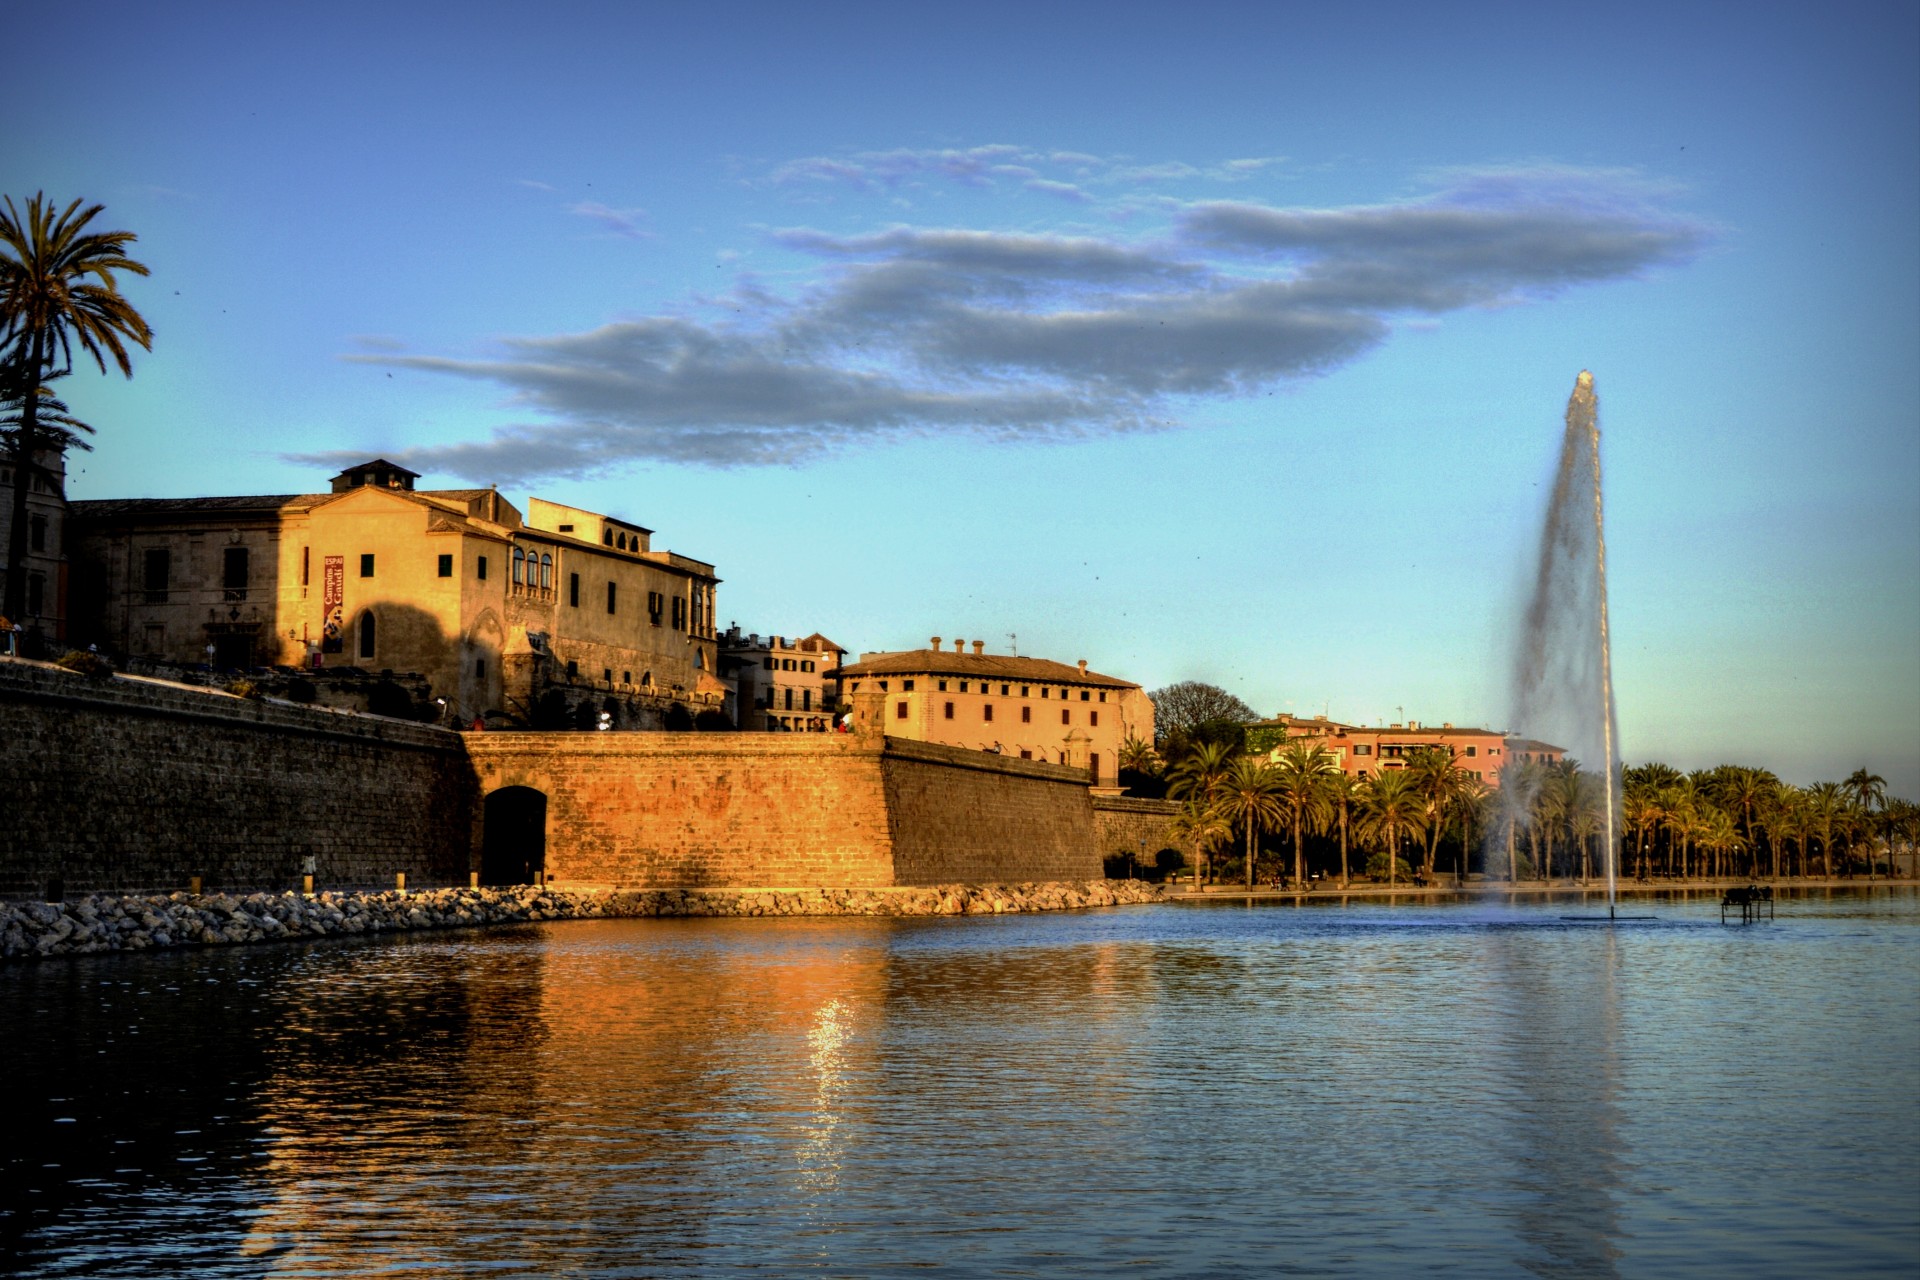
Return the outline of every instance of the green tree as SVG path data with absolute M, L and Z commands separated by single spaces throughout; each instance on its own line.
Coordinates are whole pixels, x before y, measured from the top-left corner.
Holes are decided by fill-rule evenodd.
M 1184 681 L 1150 692 L 1148 696 L 1154 708 L 1156 734 L 1163 740 L 1195 737 L 1202 726 L 1217 722 L 1241 725 L 1258 720 L 1259 716 L 1244 701 L 1216 686 L 1197 681 Z
M 1833 877 L 1832 844 L 1835 825 L 1843 818 L 1846 806 L 1846 797 L 1840 785 L 1832 782 L 1818 782 L 1805 790 L 1805 799 L 1810 830 L 1820 836 L 1822 851 L 1824 876 L 1829 879 Z
M 1885 779 L 1862 768 L 1855 771 L 1840 785 L 1869 818 L 1876 808 L 1884 808 L 1886 800 L 1886 786 Z M 1869 839 L 1868 872 L 1870 882 L 1875 878 L 1876 859 Z M 1889 836 L 1889 871 L 1891 875 L 1891 840 Z
M 1189 798 L 1169 825 L 1170 835 L 1176 840 L 1189 844 L 1194 849 L 1194 890 L 1200 892 L 1206 875 L 1211 850 L 1232 838 L 1232 827 L 1218 808 L 1195 796 Z
M 1469 777 L 1455 762 L 1450 752 L 1439 748 L 1420 748 L 1409 757 L 1406 770 L 1427 805 L 1427 842 L 1424 854 L 1424 872 L 1430 876 L 1434 873 L 1438 842 L 1456 805 L 1466 793 Z
M 1370 835 L 1384 839 L 1388 858 L 1389 884 L 1393 884 L 1397 876 L 1399 840 L 1407 836 L 1417 836 L 1424 832 L 1426 821 L 1426 804 L 1412 778 L 1403 770 L 1385 770 L 1368 780 L 1363 789 L 1360 802 L 1363 830 Z
M 1324 783 L 1329 776 L 1340 771 L 1333 757 L 1324 747 L 1297 743 L 1284 749 L 1276 767 L 1279 780 L 1279 797 L 1292 835 L 1294 850 L 1294 880 L 1297 886 L 1306 882 L 1301 837 L 1306 829 L 1320 830 L 1331 816 L 1331 808 Z
M 1356 779 L 1342 771 L 1336 770 L 1323 776 L 1320 781 L 1321 790 L 1338 830 L 1340 851 L 1340 884 L 1343 889 L 1350 886 L 1349 845 L 1351 818 L 1359 802 L 1360 788 Z
M 137 236 L 125 231 L 90 231 L 86 228 L 104 207 L 75 201 L 59 212 L 40 192 L 27 200 L 24 218 L 8 196 L 0 220 L 0 386 L 7 401 L 20 407 L 10 440 L 14 476 L 4 598 L 0 612 L 16 618 L 25 613 L 28 479 L 38 471 L 38 456 L 52 438 L 41 430 L 42 387 L 71 372 L 76 347 L 105 373 L 109 356 L 127 378 L 132 373 L 128 342 L 150 350 L 152 334 L 148 324 L 118 290 L 116 272 L 146 276 L 149 270 L 124 252 Z
M 1229 822 L 1243 830 L 1245 838 L 1246 882 L 1250 890 L 1254 884 L 1258 834 L 1276 828 L 1286 815 L 1280 794 L 1282 781 L 1279 771 L 1263 760 L 1241 756 L 1232 761 L 1221 786 L 1217 805 Z

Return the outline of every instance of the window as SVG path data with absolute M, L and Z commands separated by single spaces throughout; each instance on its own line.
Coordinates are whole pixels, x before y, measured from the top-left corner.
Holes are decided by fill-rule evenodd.
M 615 544 L 617 550 L 623 551 L 627 549 L 627 541 L 625 533 L 620 533 L 616 535 Z
M 1024 724 L 1031 723 L 1031 707 L 1023 706 L 1021 709 L 1021 722 Z
M 483 555 L 476 557 L 476 576 L 479 581 L 486 581 L 488 574 L 488 558 Z
M 442 554 L 437 557 L 437 576 L 441 578 L 449 578 L 453 576 L 453 556 L 449 554 Z
M 1064 708 L 1061 712 L 1061 723 L 1064 725 L 1070 724 L 1070 711 Z
M 1098 695 L 1098 701 L 1104 703 L 1107 699 L 1107 694 L 1105 691 L 1101 691 Z
M 937 684 L 938 691 L 944 692 L 948 690 L 948 682 L 945 680 L 940 680 Z
M 475 660 L 475 677 L 483 680 L 486 676 L 486 660 L 483 656 Z
M 794 696 L 794 690 L 790 687 L 784 690 L 784 709 L 789 711 L 793 710 Z
M 803 660 L 801 664 L 801 670 L 804 672 L 812 672 L 816 669 L 814 662 L 809 660 Z
M 516 546 L 512 551 L 511 572 L 511 582 L 515 585 L 521 585 L 524 580 L 524 572 L 526 556 L 523 549 Z
M 630 670 L 626 670 L 622 672 L 622 684 L 630 684 L 632 683 Z
M 776 670 L 776 660 L 770 656 L 763 659 L 763 667 L 768 670 Z
M 611 615 L 616 613 L 617 607 L 617 584 L 610 580 L 606 585 L 606 612 Z
M 1353 751 L 1356 756 L 1370 756 L 1373 751 L 1372 745 L 1368 744 L 1357 744 L 1353 747 Z
M 1043 687 L 1040 695 L 1043 700 L 1050 696 L 1050 689 Z
M 301 550 L 301 575 L 300 580 L 302 588 L 308 586 L 310 581 L 310 548 L 304 545 Z
M 686 601 L 684 597 L 675 596 L 672 601 L 672 627 L 676 630 L 684 630 L 686 619 Z
M 44 552 L 46 547 L 47 519 L 43 516 L 36 515 L 30 518 L 29 527 L 29 550 L 36 552 Z
M 1465 749 L 1465 755 L 1468 757 L 1474 757 L 1477 753 L 1477 747 L 1469 744 Z
M 1097 781 L 1099 777 L 1099 768 L 1100 758 L 1097 753 L 1089 753 L 1089 772 L 1093 778 Z
M 1010 696 L 1010 690 L 1011 686 L 1007 684 L 1002 684 L 1000 690 L 1001 696 Z
M 614 545 L 614 536 L 611 528 L 603 528 L 603 544 L 610 547 Z
M 783 659 L 781 665 L 783 670 L 790 671 L 794 671 L 796 667 L 794 659 Z M 885 682 L 882 682 L 882 687 L 885 688 Z
M 550 554 L 543 553 L 540 562 L 540 577 L 539 586 L 543 589 L 550 589 L 552 584 L 552 558 Z
M 1020 688 L 1020 696 L 1024 698 L 1030 696 L 1030 686 L 1022 685 Z
M 358 656 L 364 659 L 373 659 L 376 654 L 376 619 L 371 610 L 360 616 Z
M 903 681 L 902 687 L 903 691 L 910 692 L 914 691 L 915 687 L 915 682 L 912 678 Z
M 983 721 L 991 723 L 994 717 L 994 708 L 992 704 L 988 703 L 983 706 Z
M 166 549 L 151 549 L 144 552 L 143 561 L 143 585 L 148 603 L 162 603 L 166 601 L 170 572 L 170 551 Z
M 1098 715 L 1098 711 L 1090 711 L 1089 720 L 1090 727 L 1097 727 L 1099 723 Z
M 954 718 L 954 709 L 955 703 L 948 701 L 943 704 L 943 714 L 944 718 L 950 720 Z
M 811 711 L 811 689 L 802 689 L 802 711 Z
M 575 529 L 574 525 L 570 523 L 564 523 L 557 526 L 557 531 L 564 533 L 573 533 Z
M 908 718 L 908 703 L 905 701 L 901 701 L 896 704 L 896 719 L 904 720 Z
M 570 680 L 576 678 L 578 674 L 578 664 L 577 660 L 569 660 L 566 665 L 566 675 Z
M 1020 756 L 1022 759 L 1031 760 L 1033 757 L 1031 749 L 1021 749 Z
M 375 555 L 371 553 L 363 553 L 359 559 L 359 577 L 364 578 L 372 578 L 375 574 Z
M 612 682 L 612 668 L 603 669 L 603 679 L 609 686 Z
M 1087 690 L 1082 690 L 1080 693 L 1080 700 L 1086 702 L 1091 700 L 1091 692 Z
M 570 572 L 567 576 L 567 603 L 577 610 L 580 606 L 580 574 Z
M 651 624 L 655 626 L 661 626 L 664 607 L 664 596 L 658 591 L 648 591 L 648 611 Z
M 969 692 L 969 681 L 961 681 L 959 684 L 959 692 L 964 693 Z M 984 685 L 982 690 L 984 693 Z
M 223 570 L 222 584 L 227 592 L 244 592 L 248 584 L 249 570 L 249 560 L 248 547 L 226 547 L 223 552 Z

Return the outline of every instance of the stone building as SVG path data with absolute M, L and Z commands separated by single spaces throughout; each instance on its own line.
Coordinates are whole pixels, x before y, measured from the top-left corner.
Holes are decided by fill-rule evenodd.
M 843 695 L 857 708 L 874 707 L 886 734 L 1011 755 L 1089 770 L 1096 787 L 1117 787 L 1119 747 L 1130 738 L 1153 741 L 1153 705 L 1138 684 L 1089 670 L 1084 658 L 1074 666 L 1039 658 L 986 654 L 984 641 L 954 640 L 951 652 L 934 636 L 928 649 L 862 654 L 859 662 L 840 668 Z
M 65 455 L 59 448 L 38 451 L 28 477 L 24 612 L 11 620 L 23 629 L 23 649 L 55 656 L 67 639 L 68 585 L 66 546 L 68 538 L 68 504 L 65 494 Z M 16 468 L 11 454 L 0 452 L 0 589 L 4 588 L 6 565 L 5 552 L 11 536 Z
M 1272 748 L 1271 757 L 1277 760 L 1286 747 L 1298 743 L 1320 746 L 1331 754 L 1343 772 L 1359 780 L 1380 772 L 1402 768 L 1417 751 L 1432 749 L 1447 753 L 1461 770 L 1490 786 L 1497 786 L 1499 771 L 1511 761 L 1537 759 L 1558 761 L 1564 757 L 1564 749 L 1487 729 L 1458 727 L 1448 722 L 1436 727 L 1416 721 L 1392 724 L 1384 728 L 1353 725 L 1332 721 L 1325 716 L 1303 717 L 1284 715 L 1246 726 L 1250 729 L 1283 728 L 1286 732 L 1285 743 Z
M 834 728 L 839 672 L 845 656 L 844 648 L 817 632 L 803 639 L 741 633 L 736 625 L 719 637 L 721 676 L 734 682 L 737 711 L 736 723 L 742 730 L 828 732 Z
M 702 710 L 720 711 L 726 690 L 715 675 L 714 566 L 651 547 L 651 531 L 628 521 L 534 498 L 525 515 L 493 489 L 415 490 L 416 474 L 383 459 L 343 470 L 321 494 L 94 501 L 72 503 L 73 633 L 131 659 L 239 670 L 268 667 L 324 673 L 344 667 L 423 675 L 453 722 L 503 714 L 511 723 L 593 723 L 603 711 L 616 727 L 687 727 Z

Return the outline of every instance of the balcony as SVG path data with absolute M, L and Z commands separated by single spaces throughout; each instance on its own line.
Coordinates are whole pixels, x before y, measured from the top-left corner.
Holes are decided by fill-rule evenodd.
M 244 587 L 229 587 L 223 588 L 223 603 L 245 603 L 248 598 L 248 589 Z

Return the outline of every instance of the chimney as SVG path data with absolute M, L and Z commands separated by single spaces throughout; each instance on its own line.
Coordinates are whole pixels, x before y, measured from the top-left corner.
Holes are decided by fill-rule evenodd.
M 1442 730 L 1452 730 L 1454 726 L 1451 722 L 1443 722 Z
M 1408 726 L 1409 730 L 1418 730 L 1420 727 L 1420 721 L 1414 720 L 1409 722 Z
M 984 649 L 984 641 L 980 640 L 975 640 L 971 642 L 974 656 L 979 656 L 983 655 Z
M 962 639 L 957 639 L 954 640 L 955 648 L 954 653 L 960 653 L 964 652 L 966 642 Z
M 1078 660 L 1078 670 L 1083 675 L 1087 672 L 1088 664 L 1087 660 L 1083 658 Z
M 942 637 L 936 636 L 932 636 L 930 642 L 930 648 L 937 652 L 941 650 L 942 646 Z

